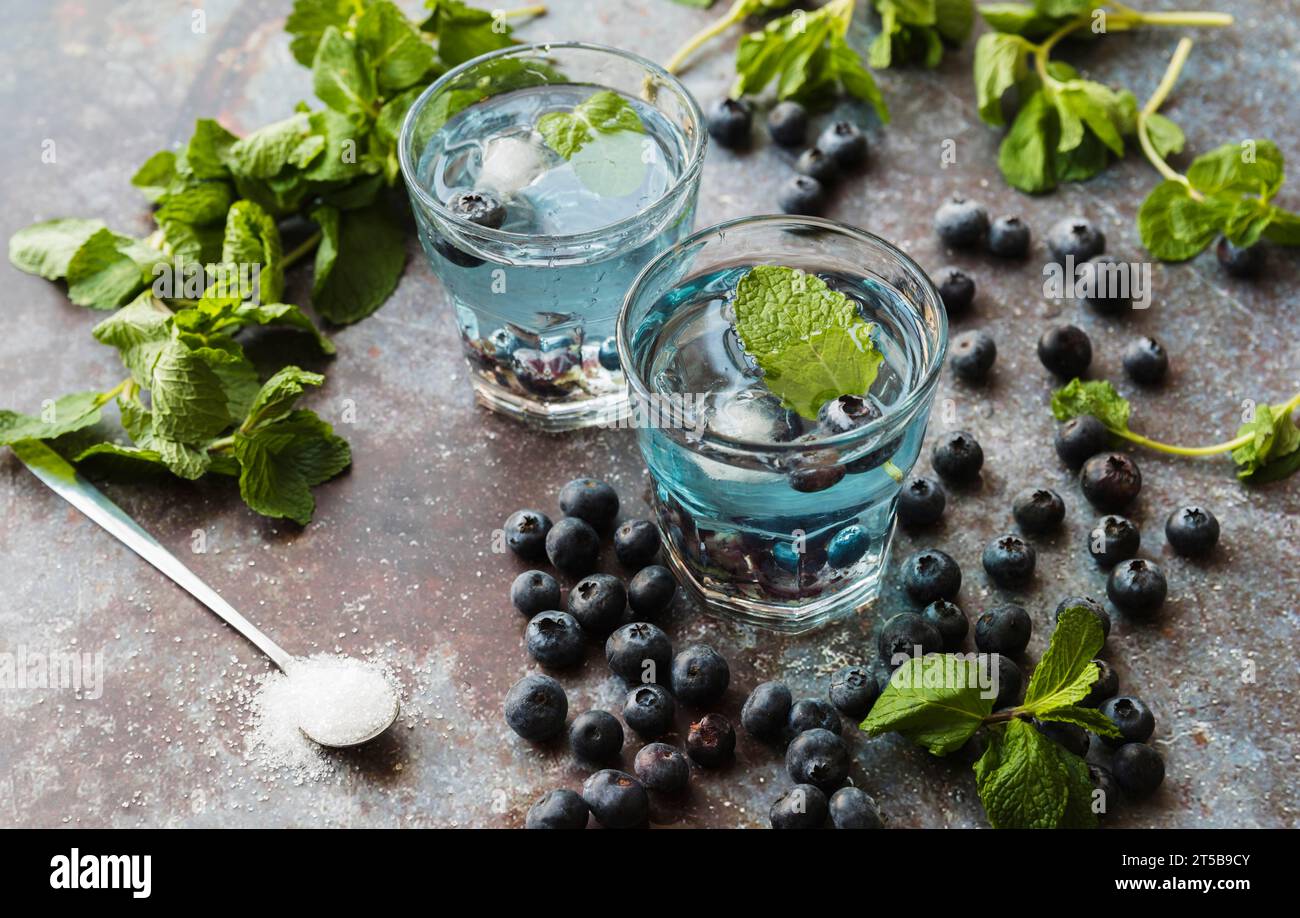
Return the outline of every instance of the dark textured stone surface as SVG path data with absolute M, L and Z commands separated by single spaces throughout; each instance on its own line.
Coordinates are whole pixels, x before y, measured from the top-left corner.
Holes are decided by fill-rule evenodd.
M 551 786 L 579 788 L 587 772 L 561 747 L 533 748 L 508 732 L 499 709 L 507 687 L 532 668 L 520 645 L 524 622 L 508 603 L 509 582 L 523 566 L 491 551 L 491 530 L 520 505 L 555 512 L 558 487 L 578 473 L 606 478 L 621 491 L 626 515 L 643 514 L 647 477 L 630 434 L 598 432 L 558 438 L 532 433 L 474 408 L 443 294 L 411 242 L 412 262 L 396 295 L 374 318 L 334 334 L 340 351 L 312 404 L 353 442 L 352 473 L 319 489 L 316 522 L 302 531 L 247 512 L 228 483 L 104 484 L 105 491 L 290 650 L 371 653 L 399 664 L 409 696 L 401 725 L 372 747 L 340 758 L 330 780 L 299 785 L 260 772 L 244 760 L 245 692 L 269 664 L 197 604 L 34 480 L 7 451 L 0 459 L 0 651 L 103 650 L 107 675 L 102 699 L 80 699 L 68 690 L 0 690 L 0 823 L 18 825 L 521 825 L 528 806 Z M 1094 515 L 1050 448 L 1049 381 L 1033 345 L 1050 320 L 1076 322 L 1093 336 L 1095 375 L 1121 382 L 1120 351 L 1131 335 L 1155 334 L 1172 356 L 1168 386 L 1134 396 L 1135 425 L 1165 440 L 1193 443 L 1230 437 L 1244 398 L 1280 400 L 1300 387 L 1296 256 L 1273 251 L 1269 277 L 1254 284 L 1230 281 L 1208 253 L 1186 265 L 1155 265 L 1153 307 L 1114 321 L 1042 295 L 1043 232 L 1058 217 L 1080 212 L 1100 222 L 1117 257 L 1141 259 L 1133 213 L 1157 177 L 1135 154 L 1095 181 L 1032 200 L 1004 186 L 994 167 L 998 135 L 975 119 L 968 46 L 933 72 L 894 70 L 880 77 L 895 120 L 886 129 L 871 121 L 872 167 L 847 185 L 829 214 L 892 239 L 930 270 L 955 262 L 976 276 L 980 295 L 957 329 L 982 328 L 997 338 L 999 359 L 988 388 L 971 389 L 944 375 L 932 429 L 967 428 L 981 439 L 987 458 L 980 486 L 951 495 L 944 524 L 931 534 L 899 536 L 895 558 L 932 543 L 958 557 L 967 575 L 959 602 L 974 617 L 994 602 L 1014 599 L 1032 612 L 1031 660 L 1043 651 L 1057 600 L 1070 593 L 1105 594 L 1083 542 Z M 1170 600 L 1155 624 L 1118 621 L 1106 649 L 1126 692 L 1142 696 L 1153 708 L 1169 775 L 1157 795 L 1114 818 L 1120 826 L 1296 826 L 1298 818 L 1295 636 L 1300 595 L 1300 488 L 1296 480 L 1254 489 L 1238 485 L 1226 460 L 1186 461 L 1140 454 L 1145 489 L 1132 513 L 1143 529 L 1143 555 L 1159 560 L 1170 578 Z M 186 138 L 194 118 L 214 115 L 241 132 L 282 115 L 311 89 L 280 31 L 289 3 L 206 2 L 206 34 L 193 34 L 190 3 L 16 4 L 0 37 L 7 69 L 0 86 L 7 193 L 0 232 L 56 215 L 99 216 L 121 231 L 145 232 L 148 215 L 127 179 L 151 151 Z M 1223 0 L 1240 21 L 1232 30 L 1203 33 L 1167 111 L 1187 130 L 1189 152 L 1259 132 L 1300 163 L 1292 85 L 1300 20 L 1295 4 Z M 62 288 L 5 268 L 0 323 L 0 404 L 29 411 L 62 391 L 110 387 L 120 375 L 114 356 L 88 335 L 98 316 L 67 304 Z M 682 600 L 668 629 L 677 647 L 703 639 L 728 656 L 734 677 L 720 711 L 735 720 L 746 692 L 763 679 L 785 678 L 799 697 L 824 694 L 834 668 L 870 657 L 873 621 L 908 605 L 892 576 L 877 607 L 861 617 L 800 638 L 774 636 L 710 619 Z M 895 737 L 871 740 L 849 730 L 856 781 L 897 827 L 983 825 L 969 768 L 933 759 Z M 521 36 L 609 41 L 661 60 L 711 15 L 660 0 L 598 5 L 554 0 L 551 15 L 523 26 Z M 786 782 L 781 756 L 741 735 L 734 769 L 698 776 L 686 803 L 655 807 L 655 823 L 759 826 Z M 1011 496 L 1031 484 L 1059 490 L 1069 507 L 1063 531 L 1037 540 L 1039 571 L 1028 589 L 1004 594 L 978 568 L 982 544 L 1011 525 Z M 1021 213 L 1036 231 L 1032 256 L 1022 266 L 943 251 L 929 228 L 935 204 L 954 190 L 984 200 L 993 215 Z M 745 157 L 710 151 L 698 225 L 774 209 L 771 193 L 793 156 L 764 144 Z M 1065 54 L 1095 76 L 1149 94 L 1181 29 L 1115 37 Z M 1165 515 L 1188 500 L 1210 506 L 1224 526 L 1218 551 L 1204 563 L 1176 558 L 1162 536 Z M 566 677 L 571 710 L 620 709 L 624 690 L 594 645 L 583 669 Z M 725 45 L 708 49 L 685 79 L 705 104 L 726 88 L 731 60 Z M 955 140 L 957 164 L 940 167 L 941 143 Z M 680 712 L 672 742 L 681 745 L 691 712 Z M 1300 210 L 1300 191 L 1289 188 L 1279 203 Z M 41 162 L 43 141 L 55 142 L 56 164 Z M 356 423 L 340 424 L 346 399 L 356 406 Z M 208 552 L 185 552 L 201 530 Z

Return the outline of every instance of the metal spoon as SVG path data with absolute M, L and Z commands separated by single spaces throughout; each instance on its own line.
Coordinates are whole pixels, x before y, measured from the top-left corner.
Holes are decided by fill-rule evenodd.
M 13 451 L 37 478 L 196 598 L 269 657 L 286 674 L 297 660 L 238 612 L 214 590 L 208 586 L 122 510 L 85 479 L 63 458 L 39 441 L 23 441 L 12 446 Z M 399 717 L 400 705 L 396 690 L 392 694 L 392 715 L 373 733 L 347 743 L 326 742 L 304 730 L 304 734 L 322 746 L 344 748 L 363 744 L 382 734 Z

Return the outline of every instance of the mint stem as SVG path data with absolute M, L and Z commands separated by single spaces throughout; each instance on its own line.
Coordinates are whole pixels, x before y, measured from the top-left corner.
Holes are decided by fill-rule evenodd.
M 1150 138 L 1148 125 L 1150 117 L 1155 114 L 1164 102 L 1177 80 L 1193 46 L 1192 40 L 1184 37 L 1180 41 L 1157 88 L 1138 114 L 1136 129 L 1140 145 L 1149 162 L 1167 180 L 1179 182 L 1187 188 L 1189 195 L 1195 200 L 1203 200 L 1201 193 L 1192 187 L 1186 177 L 1169 166 L 1156 150 Z
M 675 53 L 665 66 L 667 72 L 675 74 L 681 70 L 687 59 L 700 47 L 742 20 L 747 6 L 747 0 L 736 0 L 726 14 L 711 25 L 696 33 Z
M 318 230 L 310 236 L 302 243 L 286 255 L 285 255 L 281 266 L 286 269 L 306 255 L 313 251 L 322 239 L 322 233 Z
M 1169 444 L 1154 440 L 1128 430 L 1119 430 L 1108 428 L 1115 435 L 1148 448 L 1168 454 L 1194 457 L 1216 455 L 1231 452 L 1251 442 L 1254 438 L 1254 434 L 1245 434 L 1228 441 L 1208 446 L 1196 447 L 1187 447 Z M 1281 407 L 1281 414 L 1289 415 L 1300 408 L 1300 392 Z

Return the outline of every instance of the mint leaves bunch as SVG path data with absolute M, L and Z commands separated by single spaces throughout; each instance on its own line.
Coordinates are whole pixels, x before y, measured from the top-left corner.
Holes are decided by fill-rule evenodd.
M 1079 705 L 1100 675 L 1093 659 L 1103 647 L 1104 637 L 1098 618 L 1084 606 L 1063 609 L 1049 646 L 1032 675 L 1022 705 L 994 713 L 992 707 L 995 694 L 988 685 L 989 670 L 997 671 L 987 656 L 980 662 L 956 654 L 932 654 L 911 659 L 897 670 L 860 728 L 873 736 L 896 731 L 941 757 L 960 748 L 982 728 L 987 741 L 986 750 L 974 766 L 977 789 L 990 824 L 996 828 L 1095 828 L 1099 810 L 1086 762 L 1037 730 L 1034 721 L 1074 724 L 1102 736 L 1118 737 L 1118 728 L 1097 710 Z
M 875 380 L 883 357 L 870 337 L 874 326 L 862 319 L 854 302 L 843 293 L 830 289 L 822 279 L 793 268 L 761 265 L 751 269 L 739 280 L 732 303 L 735 314 L 735 328 L 745 349 L 763 372 L 764 385 L 786 405 L 808 419 L 815 419 L 823 404 L 844 394 L 864 395 Z
M 211 119 L 199 119 L 185 147 L 155 153 L 131 179 L 152 206 L 155 229 L 143 239 L 115 232 L 95 218 L 58 218 L 27 227 L 10 238 L 9 258 L 18 269 L 65 282 L 73 303 L 114 313 L 93 329 L 97 340 L 117 350 L 129 376 L 110 390 L 73 393 L 47 402 L 38 416 L 0 410 L 0 445 L 66 437 L 100 423 L 103 407 L 116 399 L 128 445 L 113 439 L 65 445 L 80 460 L 141 472 L 157 468 L 190 480 L 210 473 L 238 478 L 241 496 L 256 513 L 307 523 L 315 509 L 311 488 L 338 474 L 351 462 L 348 446 L 314 413 L 293 407 L 306 386 L 320 386 L 325 378 L 289 365 L 263 384 L 235 335 L 249 326 L 282 326 L 310 334 L 324 355 L 335 349 L 298 306 L 283 302 L 287 270 L 315 253 L 311 300 L 316 313 L 336 325 L 354 322 L 378 309 L 395 288 L 405 263 L 405 234 L 383 194 L 397 179 L 396 137 L 408 106 L 430 81 L 460 61 L 515 42 L 499 18 L 455 0 L 428 0 L 429 17 L 417 26 L 390 0 L 297 0 L 286 25 L 295 59 L 312 68 L 314 91 L 325 107 L 314 110 L 300 102 L 289 116 L 239 137 Z M 288 249 L 281 234 L 305 232 L 305 237 Z
M 857 52 L 846 42 L 854 11 L 854 0 L 833 0 L 813 11 L 798 10 L 767 23 L 764 28 L 741 37 L 734 62 L 737 75 L 730 94 L 732 98 L 760 92 L 774 84 L 777 100 L 791 100 L 806 104 L 825 103 L 841 92 L 870 103 L 882 121 L 888 121 L 888 110 L 874 79 Z M 737 0 L 722 18 L 687 41 L 665 66 L 671 72 L 680 72 L 687 58 L 700 46 L 751 15 L 787 7 L 792 0 Z
M 1165 179 L 1147 196 L 1138 212 L 1138 225 L 1144 246 L 1158 259 L 1178 262 L 1195 256 L 1220 234 L 1238 247 L 1250 247 L 1262 237 L 1281 245 L 1300 246 L 1300 215 L 1271 204 L 1285 180 L 1284 157 L 1272 141 L 1251 139 L 1225 144 L 1195 159 L 1184 176 L 1165 163 L 1166 153 L 1154 139 L 1160 132 L 1157 111 L 1176 82 L 1193 44 L 1189 39 L 1182 39 L 1159 86 L 1139 115 L 1139 136 L 1145 155 Z
M 973 25 L 975 12 L 973 0 L 872 0 L 881 21 L 881 30 L 869 47 L 868 58 L 870 66 L 876 69 L 886 69 L 895 64 L 921 63 L 928 68 L 937 67 L 942 60 L 945 46 L 961 46 L 969 36 Z
M 997 128 L 1006 125 L 1002 96 L 1014 88 L 1021 104 L 999 149 L 999 167 L 1008 184 L 1029 194 L 1050 191 L 1062 182 L 1083 181 L 1101 172 L 1113 159 L 1123 156 L 1128 142 L 1138 136 L 1138 105 L 1132 92 L 1082 78 L 1072 66 L 1051 59 L 1052 52 L 1063 39 L 1081 33 L 1100 34 L 1152 25 L 1218 26 L 1231 24 L 1232 17 L 1216 13 L 1182 12 L 1142 13 L 1119 3 L 1097 3 L 1092 0 L 1036 0 L 1030 3 L 995 3 L 978 5 L 981 15 L 994 30 L 981 36 L 975 47 L 974 75 L 980 118 Z M 1151 113 L 1146 119 L 1145 136 L 1162 157 L 1181 150 L 1185 139 L 1180 129 L 1167 118 Z
M 1300 392 L 1285 403 L 1276 405 L 1258 404 L 1252 406 L 1233 439 L 1212 445 L 1188 447 L 1165 444 L 1129 430 L 1130 403 L 1107 381 L 1086 381 L 1075 379 L 1053 393 L 1051 405 L 1054 417 L 1061 422 L 1084 414 L 1096 417 L 1114 436 L 1166 454 L 1197 457 L 1230 453 L 1237 466 L 1238 477 L 1258 484 L 1286 478 L 1300 470 L 1300 431 L 1291 417 L 1300 408 Z

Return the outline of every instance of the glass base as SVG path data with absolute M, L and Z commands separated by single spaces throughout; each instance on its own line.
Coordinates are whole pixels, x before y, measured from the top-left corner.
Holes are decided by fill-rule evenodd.
M 628 414 L 629 407 L 625 391 L 570 401 L 544 401 L 523 396 L 518 393 L 471 375 L 476 401 L 490 410 L 514 418 L 546 432 L 561 432 L 599 426 L 613 425 Z
M 669 535 L 661 530 L 665 558 L 679 582 L 689 588 L 701 599 L 706 610 L 711 614 L 774 631 L 791 634 L 805 633 L 850 616 L 869 614 L 879 596 L 893 533 L 892 525 L 881 549 L 880 563 L 869 573 L 815 599 L 797 604 L 775 600 L 768 601 L 739 596 L 716 589 L 698 578 L 677 551 Z

